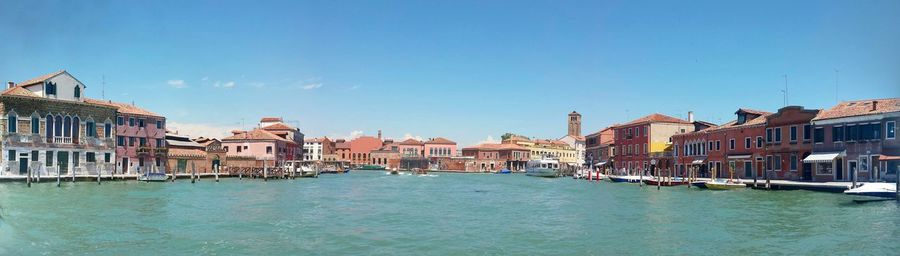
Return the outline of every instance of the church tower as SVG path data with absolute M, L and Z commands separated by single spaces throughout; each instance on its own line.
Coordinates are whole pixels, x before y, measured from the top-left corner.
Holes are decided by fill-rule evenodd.
M 568 115 L 568 135 L 573 136 L 581 136 L 581 115 L 574 111 L 569 114 Z

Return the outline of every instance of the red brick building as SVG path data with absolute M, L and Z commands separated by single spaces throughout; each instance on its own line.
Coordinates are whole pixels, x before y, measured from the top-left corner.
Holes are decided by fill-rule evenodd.
M 740 109 L 735 112 L 737 119 L 713 128 L 707 129 L 708 134 L 707 141 L 707 168 L 711 170 L 715 168 L 716 176 L 720 178 L 727 178 L 731 177 L 738 178 L 750 179 L 754 177 L 762 177 L 764 160 L 766 153 L 765 144 L 762 139 L 765 134 L 766 116 L 770 115 L 770 112 L 747 109 Z
M 486 143 L 462 149 L 462 153 L 464 157 L 474 157 L 474 166 L 476 171 L 497 171 L 505 168 L 514 171 L 524 171 L 525 166 L 530 157 L 529 148 L 514 144 L 496 144 Z
M 599 167 L 610 164 L 614 155 L 615 143 L 614 145 L 615 139 L 614 126 L 610 126 L 599 131 L 585 136 L 585 159 L 587 162 L 595 167 Z
M 693 130 L 693 124 L 689 121 L 656 113 L 636 119 L 627 123 L 620 125 L 614 127 L 616 154 L 613 158 L 615 167 L 620 172 L 636 173 L 641 170 L 649 170 L 651 159 L 655 159 L 666 158 L 666 154 L 671 150 L 671 136 L 676 134 L 683 133 Z
M 805 109 L 800 106 L 790 106 L 779 109 L 778 112 L 766 117 L 766 134 L 772 133 L 772 142 L 766 142 L 766 159 L 779 162 L 773 162 L 771 169 L 767 166 L 767 170 L 774 169 L 770 174 L 770 179 L 798 180 L 811 181 L 813 176 L 812 164 L 807 163 L 803 165 L 802 160 L 811 154 L 812 150 L 812 130 L 810 122 L 818 114 L 820 110 L 813 110 Z M 780 141 L 776 142 L 774 133 L 780 131 Z
M 370 155 L 371 151 L 379 149 L 383 146 L 383 141 L 379 138 L 368 136 L 362 136 L 349 141 L 349 160 L 352 165 L 359 165 L 368 164 L 370 161 Z
M 709 177 L 710 173 L 707 165 L 708 151 L 712 148 L 714 149 L 715 143 L 710 143 L 710 128 L 718 127 L 711 123 L 700 121 L 695 121 L 693 130 L 687 133 L 677 134 L 672 136 L 673 146 L 673 155 L 672 168 L 677 176 L 681 177 L 685 177 L 690 174 L 699 177 Z

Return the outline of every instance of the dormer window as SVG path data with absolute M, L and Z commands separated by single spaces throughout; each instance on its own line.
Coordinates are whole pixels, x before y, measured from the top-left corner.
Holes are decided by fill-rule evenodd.
M 737 124 L 744 124 L 746 121 L 746 114 L 741 113 L 739 114 L 738 115 Z
M 45 90 L 47 95 L 56 95 L 56 84 L 52 82 L 47 82 L 45 85 Z
M 76 98 L 80 98 L 81 94 L 81 90 L 80 88 L 82 87 L 78 86 L 75 86 L 74 91 L 74 97 Z

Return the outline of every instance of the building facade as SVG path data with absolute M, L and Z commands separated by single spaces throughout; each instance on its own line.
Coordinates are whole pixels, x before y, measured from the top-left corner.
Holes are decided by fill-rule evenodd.
M 672 144 L 671 137 L 676 134 L 689 132 L 694 128 L 692 120 L 688 121 L 656 113 L 630 121 L 624 124 L 615 126 L 614 131 L 614 142 L 616 147 L 614 159 L 615 168 L 621 172 L 633 173 L 637 173 L 641 171 L 649 171 L 650 163 L 651 159 L 658 158 L 663 158 L 671 149 Z
M 296 151 L 300 151 L 299 146 L 295 141 L 272 133 L 266 130 L 260 128 L 249 131 L 233 131 L 231 136 L 221 139 L 223 149 L 227 152 L 226 155 L 229 159 L 233 157 L 239 158 L 242 157 L 251 158 L 258 162 L 262 163 L 266 166 L 276 166 L 281 164 L 285 161 L 298 160 L 293 157 L 297 156 Z
M 474 171 L 486 172 L 507 169 L 514 171 L 524 171 L 526 166 L 527 161 L 531 159 L 530 149 L 516 144 L 506 143 L 499 144 L 491 143 L 486 143 L 462 149 L 462 156 L 471 158 Z
M 810 155 L 812 151 L 812 129 L 811 120 L 816 117 L 820 110 L 812 110 L 806 109 L 800 106 L 789 106 L 779 109 L 777 112 L 766 117 L 766 132 L 767 136 L 766 141 L 766 159 L 779 160 L 782 162 L 772 164 L 774 170 L 770 174 L 770 179 L 776 179 L 809 181 L 813 181 L 813 172 L 811 163 L 803 163 L 802 160 Z M 780 133 L 781 141 L 776 143 L 774 138 L 769 142 L 768 134 L 772 133 L 772 138 L 778 130 Z M 780 166 L 783 168 L 775 169 L 774 166 Z
M 0 175 L 26 175 L 29 169 L 34 175 L 39 173 L 43 176 L 70 175 L 94 175 L 99 172 L 108 174 L 114 170 L 116 154 L 114 140 L 116 133 L 112 123 L 116 116 L 116 108 L 85 102 L 84 92 L 87 87 L 70 74 L 63 70 L 23 82 L 17 85 L 11 82 L 0 95 L 0 149 L 2 156 L 0 163 Z
M 109 106 L 117 108 L 116 125 L 116 172 L 130 174 L 150 172 L 166 172 L 167 166 L 166 158 L 168 154 L 165 142 L 166 138 L 166 120 L 163 116 L 129 104 L 101 100 L 85 99 L 90 103 Z

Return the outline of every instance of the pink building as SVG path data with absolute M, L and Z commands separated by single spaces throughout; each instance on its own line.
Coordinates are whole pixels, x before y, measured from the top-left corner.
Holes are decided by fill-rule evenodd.
M 425 142 L 424 143 L 424 154 L 426 158 L 441 157 L 450 157 L 456 155 L 457 147 L 456 143 L 445 138 L 440 137 L 436 138 L 433 138 Z
M 410 138 L 403 141 L 398 144 L 400 144 L 399 149 L 401 156 L 406 157 L 424 157 L 425 151 L 425 144 L 418 140 Z
M 362 136 L 349 141 L 350 152 L 350 156 L 351 164 L 359 165 L 364 164 L 368 164 L 370 161 L 370 155 L 371 151 L 379 149 L 383 146 L 383 141 L 379 138 L 368 136 Z
M 250 131 L 232 131 L 233 135 L 222 139 L 222 145 L 225 150 L 228 157 L 250 157 L 255 158 L 258 162 L 262 161 L 269 166 L 274 166 L 285 160 L 294 160 L 301 147 L 294 140 L 283 137 L 263 129 L 255 129 Z
M 150 171 L 157 172 L 165 172 L 167 163 L 166 158 L 168 153 L 165 143 L 165 117 L 129 104 L 93 99 L 85 99 L 85 102 L 118 108 L 116 120 L 116 173 L 127 173 L 132 174 L 140 172 L 142 173 Z

